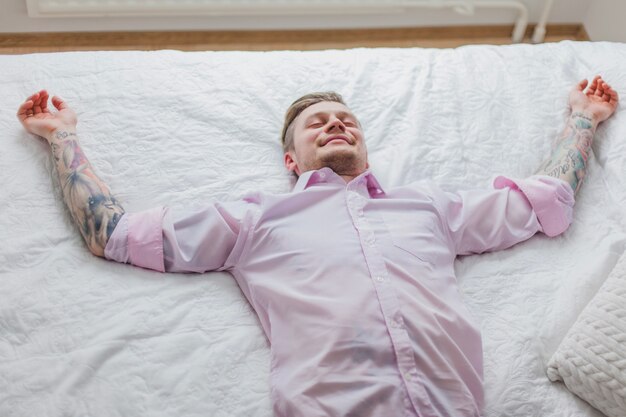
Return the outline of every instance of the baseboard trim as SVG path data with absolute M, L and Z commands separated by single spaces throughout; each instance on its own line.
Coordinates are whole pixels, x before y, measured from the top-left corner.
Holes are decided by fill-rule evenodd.
M 67 32 L 45 33 L 0 33 L 0 53 L 18 53 L 86 50 L 148 50 L 167 49 L 190 50 L 276 50 L 295 49 L 300 50 L 323 49 L 340 49 L 358 47 L 411 47 L 416 46 L 433 47 L 458 46 L 464 44 L 487 43 L 503 44 L 510 43 L 510 37 L 513 29 L 513 25 L 500 25 L 496 26 L 466 26 L 370 29 L 245 31 L 210 31 L 116 32 Z M 546 40 L 590 40 L 582 24 L 547 25 L 546 32 Z M 529 25 L 526 33 L 525 42 L 529 40 L 535 25 Z

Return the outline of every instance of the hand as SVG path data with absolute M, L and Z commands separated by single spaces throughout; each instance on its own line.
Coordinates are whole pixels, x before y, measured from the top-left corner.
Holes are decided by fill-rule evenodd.
M 50 141 L 55 130 L 62 129 L 76 131 L 77 118 L 75 112 L 69 108 L 65 102 L 57 96 L 52 96 L 52 103 L 58 111 L 53 113 L 48 109 L 48 94 L 46 90 L 43 90 L 30 96 L 18 109 L 17 116 L 24 127 L 30 133 L 38 135 Z
M 615 112 L 618 102 L 618 93 L 602 80 L 601 76 L 597 75 L 588 87 L 586 91 L 584 91 L 588 83 L 586 79 L 581 81 L 571 92 L 569 98 L 569 102 L 573 112 L 580 112 L 588 116 L 592 117 L 595 122 L 599 123 L 609 118 Z

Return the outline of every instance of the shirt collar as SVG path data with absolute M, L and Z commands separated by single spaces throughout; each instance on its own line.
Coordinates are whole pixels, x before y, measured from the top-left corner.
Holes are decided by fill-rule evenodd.
M 354 184 L 362 183 L 366 183 L 370 197 L 378 197 L 385 194 L 384 190 L 372 172 L 368 169 L 352 180 L 350 183 L 346 184 L 344 179 L 333 171 L 332 168 L 324 167 L 318 170 L 312 170 L 302 173 L 299 177 L 294 187 L 292 192 L 297 192 L 302 191 L 313 185 L 321 183 L 336 183 L 348 187 Z

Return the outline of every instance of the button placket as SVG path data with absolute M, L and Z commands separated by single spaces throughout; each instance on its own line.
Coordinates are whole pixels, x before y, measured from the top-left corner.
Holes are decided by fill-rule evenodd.
M 396 354 L 399 375 L 405 382 L 407 398 L 415 410 L 430 406 L 428 396 L 416 377 L 416 366 L 415 361 L 405 325 L 403 321 L 397 294 L 389 279 L 387 267 L 382 253 L 376 245 L 376 236 L 364 211 L 367 199 L 355 190 L 349 189 L 346 194 L 346 201 L 349 213 L 357 232 L 377 297 L 380 306 L 389 331 L 392 347 Z

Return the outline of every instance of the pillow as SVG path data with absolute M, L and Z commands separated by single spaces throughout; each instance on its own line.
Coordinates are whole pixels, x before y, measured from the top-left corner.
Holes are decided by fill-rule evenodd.
M 626 413 L 626 252 L 621 257 L 606 281 L 594 297 L 581 313 L 548 363 L 547 374 L 550 381 L 563 381 L 568 389 L 610 417 L 624 417 Z

